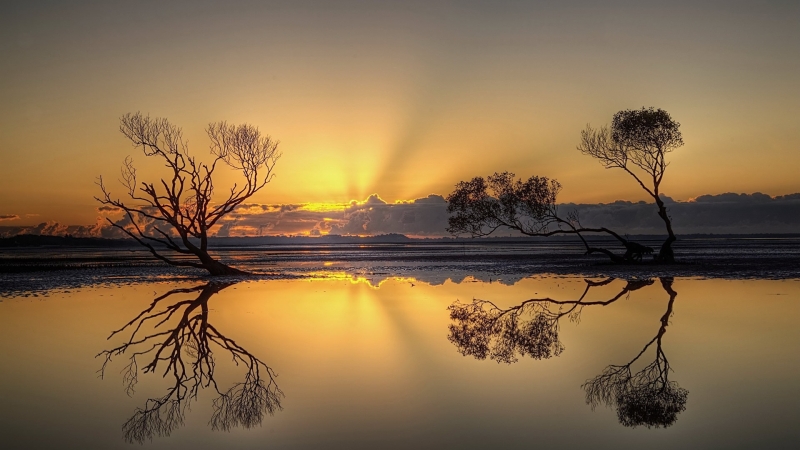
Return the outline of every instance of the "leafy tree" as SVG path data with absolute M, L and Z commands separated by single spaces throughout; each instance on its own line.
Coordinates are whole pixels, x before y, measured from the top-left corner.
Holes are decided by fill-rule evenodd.
M 672 244 L 676 239 L 667 209 L 661 197 L 660 188 L 667 166 L 666 155 L 683 145 L 680 124 L 672 119 L 666 111 L 650 107 L 637 110 L 625 110 L 617 112 L 613 117 L 611 126 L 595 129 L 589 126 L 581 133 L 581 142 L 577 148 L 580 152 L 596 159 L 606 168 L 622 169 L 634 178 L 638 183 L 654 200 L 658 208 L 658 215 L 664 221 L 668 235 L 657 256 L 657 260 L 665 262 L 675 262 Z
M 264 187 L 272 179 L 274 166 L 280 155 L 277 149 L 279 142 L 260 132 L 256 127 L 246 124 L 235 126 L 225 122 L 211 123 L 206 130 L 211 142 L 210 151 L 214 158 L 210 164 L 200 162 L 189 154 L 187 144 L 182 135 L 182 130 L 163 118 L 151 118 L 138 113 L 124 115 L 120 120 L 120 131 L 135 146 L 141 148 L 145 156 L 160 159 L 168 169 L 169 176 L 156 182 L 138 182 L 136 169 L 131 158 L 126 158 L 121 170 L 121 181 L 132 203 L 127 203 L 113 197 L 100 176 L 98 184 L 103 194 L 95 199 L 101 203 L 124 211 L 129 223 L 123 224 L 108 221 L 147 248 L 157 258 L 172 265 L 194 267 L 207 270 L 211 275 L 233 275 L 246 273 L 213 259 L 208 250 L 208 233 L 223 217 Z M 220 199 L 215 199 L 213 176 L 218 164 L 226 165 L 240 172 L 245 181 L 235 185 Z M 195 257 L 196 261 L 187 260 L 186 256 Z M 172 254 L 185 255 L 177 258 Z
M 494 174 L 486 178 L 476 177 L 470 181 L 458 183 L 454 191 L 447 197 L 449 217 L 447 231 L 455 235 L 466 234 L 476 237 L 487 236 L 502 228 L 515 230 L 527 236 L 550 236 L 558 234 L 573 234 L 579 237 L 584 245 L 587 254 L 602 253 L 615 262 L 641 260 L 643 254 L 652 252 L 651 248 L 633 242 L 606 228 L 587 228 L 581 226 L 577 213 L 572 212 L 564 216 L 560 215 L 557 203 L 557 196 L 561 189 L 560 183 L 556 180 L 545 177 L 534 176 L 525 181 L 515 178 L 514 173 L 505 172 Z M 585 233 L 602 233 L 610 235 L 623 245 L 627 251 L 621 256 L 607 249 L 590 245 L 583 235 Z

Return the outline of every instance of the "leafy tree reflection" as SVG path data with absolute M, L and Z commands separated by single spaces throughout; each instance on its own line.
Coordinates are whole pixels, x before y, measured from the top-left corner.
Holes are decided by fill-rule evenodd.
M 672 288 L 673 278 L 661 278 L 662 287 L 670 296 L 666 312 L 660 319 L 661 325 L 657 334 L 631 361 L 623 365 L 610 365 L 598 376 L 588 381 L 582 386 L 586 393 L 586 401 L 593 409 L 601 403 L 616 409 L 619 421 L 625 426 L 634 427 L 642 425 L 648 428 L 668 427 L 677 420 L 677 414 L 685 410 L 688 391 L 682 388 L 674 381 L 669 381 L 670 366 L 662 347 L 662 339 L 673 311 L 673 306 L 677 293 Z M 655 360 L 636 373 L 632 373 L 631 367 L 655 343 Z
M 574 322 L 579 322 L 584 306 L 609 305 L 639 289 L 654 284 L 655 279 L 631 280 L 614 296 L 606 300 L 585 300 L 591 288 L 610 284 L 615 279 L 609 278 L 601 281 L 585 280 L 586 286 L 578 300 L 531 299 L 504 310 L 490 301 L 476 299 L 467 305 L 457 301 L 448 308 L 453 322 L 449 327 L 449 339 L 462 355 L 483 359 L 489 358 L 507 364 L 517 362 L 520 355 L 538 359 L 547 359 L 562 354 L 564 347 L 559 338 L 559 321 L 565 317 Z M 669 322 L 677 294 L 672 287 L 673 278 L 660 278 L 661 286 L 669 295 L 667 310 L 660 320 L 661 324 L 657 335 L 626 365 L 610 365 L 601 374 L 582 385 L 586 393 L 586 402 L 594 409 L 599 403 L 616 409 L 620 423 L 625 426 L 668 427 L 677 420 L 677 414 L 684 411 L 689 392 L 667 378 L 671 369 L 662 347 L 662 340 Z M 634 374 L 631 367 L 655 344 L 656 360 Z
M 214 430 L 229 430 L 238 426 L 250 428 L 261 424 L 265 415 L 282 409 L 281 402 L 284 395 L 276 383 L 274 370 L 215 328 L 209 321 L 208 302 L 212 296 L 235 283 L 212 283 L 189 288 L 174 289 L 154 299 L 148 307 L 121 328 L 111 333 L 109 339 L 123 332 L 130 333 L 127 340 L 117 347 L 100 352 L 97 356 L 105 358 L 99 372 L 102 377 L 114 357 L 126 355 L 129 363 L 122 370 L 124 384 L 128 395 L 133 396 L 140 371 L 140 363 L 145 363 L 140 373 L 155 373 L 161 366 L 164 378 L 169 377 L 172 381 L 165 395 L 147 400 L 123 426 L 123 434 L 126 441 L 142 443 L 156 436 L 168 436 L 177 428 L 183 425 L 186 412 L 201 390 L 210 387 L 219 395 L 213 400 L 213 412 L 209 423 Z M 230 354 L 234 364 L 244 366 L 246 373 L 243 381 L 234 384 L 226 390 L 221 390 L 214 378 L 216 363 L 213 351 L 214 346 Z M 195 298 L 171 300 L 180 294 L 195 294 Z
M 448 338 L 458 349 L 460 353 L 480 359 L 488 358 L 505 363 L 513 363 L 518 360 L 517 355 L 531 357 L 535 359 L 546 359 L 560 355 L 564 348 L 559 339 L 559 320 L 565 316 L 574 322 L 579 322 L 581 312 L 585 306 L 610 304 L 632 292 L 645 286 L 653 284 L 653 280 L 631 280 L 616 296 L 604 301 L 585 301 L 586 297 L 592 287 L 603 286 L 613 282 L 613 277 L 601 281 L 585 280 L 586 286 L 583 293 L 578 300 L 562 301 L 547 298 L 527 300 L 518 305 L 505 309 L 498 308 L 492 301 L 474 299 L 470 304 L 464 304 L 457 301 L 448 307 L 450 317 L 455 323 L 450 325 Z

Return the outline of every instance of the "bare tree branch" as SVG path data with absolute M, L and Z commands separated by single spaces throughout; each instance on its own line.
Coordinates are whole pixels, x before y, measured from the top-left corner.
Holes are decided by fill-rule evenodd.
M 117 346 L 99 353 L 103 360 L 99 373 L 101 377 L 115 358 L 124 355 L 128 357 L 128 363 L 123 369 L 123 382 L 127 395 L 133 395 L 139 373 L 153 373 L 163 367 L 163 377 L 172 379 L 164 396 L 148 399 L 122 427 L 126 441 L 141 443 L 156 436 L 167 436 L 184 422 L 186 411 L 201 389 L 212 387 L 219 395 L 213 402 L 213 411 L 210 423 L 213 429 L 229 430 L 237 426 L 248 428 L 259 425 L 267 414 L 271 415 L 282 409 L 281 402 L 284 395 L 276 383 L 274 370 L 215 328 L 209 321 L 208 302 L 213 295 L 235 283 L 211 283 L 190 288 L 174 289 L 154 299 L 149 306 L 123 326 L 110 334 L 109 339 L 123 332 L 129 332 L 127 339 Z M 243 365 L 246 371 L 244 381 L 234 384 L 224 392 L 219 389 L 214 378 L 216 362 L 213 352 L 214 345 L 229 354 L 237 365 Z M 197 297 L 169 302 L 176 295 L 197 293 Z
M 214 158 L 210 165 L 198 161 L 188 153 L 188 147 L 180 129 L 163 118 L 151 118 L 138 113 L 124 115 L 120 120 L 120 131 L 136 147 L 140 147 L 146 157 L 161 159 L 171 176 L 155 183 L 141 182 L 137 185 L 137 172 L 130 157 L 125 158 L 121 171 L 121 183 L 134 203 L 129 205 L 118 199 L 113 198 L 100 177 L 98 182 L 102 195 L 94 198 L 100 203 L 118 208 L 125 212 L 131 224 L 127 227 L 111 223 L 144 246 L 157 258 L 169 264 L 201 268 L 213 275 L 232 275 L 245 273 L 215 260 L 208 252 L 208 234 L 218 221 L 269 183 L 274 175 L 273 171 L 280 154 L 277 149 L 279 142 L 261 134 L 258 128 L 245 124 L 236 126 L 222 122 L 210 124 L 206 130 L 211 142 L 210 151 Z M 245 181 L 241 186 L 234 185 L 225 199 L 217 203 L 214 198 L 213 174 L 219 161 L 241 173 Z M 200 262 L 190 263 L 163 255 L 161 246 L 178 253 L 195 256 Z M 153 226 L 143 229 L 141 225 L 147 220 L 168 225 L 168 229 Z

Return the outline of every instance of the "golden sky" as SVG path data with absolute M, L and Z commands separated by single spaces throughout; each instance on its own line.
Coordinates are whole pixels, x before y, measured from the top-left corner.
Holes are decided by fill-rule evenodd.
M 606 170 L 574 149 L 585 124 L 604 125 L 617 110 L 650 106 L 666 109 L 682 126 L 685 146 L 673 153 L 662 191 L 677 200 L 727 192 L 763 192 L 774 196 L 800 191 L 800 2 L 746 2 L 558 2 L 336 2 L 97 2 L 5 2 L 0 10 L 0 215 L 19 215 L 13 226 L 52 220 L 69 224 L 89 224 L 97 218 L 95 177 L 116 178 L 121 161 L 130 153 L 144 178 L 154 168 L 117 130 L 121 114 L 138 111 L 166 118 L 183 128 L 194 155 L 207 155 L 206 125 L 211 121 L 249 122 L 281 141 L 276 180 L 252 199 L 253 203 L 346 203 L 376 194 L 388 202 L 448 194 L 458 181 L 507 169 L 522 177 L 541 175 L 557 178 L 564 187 L 559 201 L 587 203 L 645 199 L 645 194 L 622 172 Z M 236 178 L 230 172 L 216 183 L 222 187 Z

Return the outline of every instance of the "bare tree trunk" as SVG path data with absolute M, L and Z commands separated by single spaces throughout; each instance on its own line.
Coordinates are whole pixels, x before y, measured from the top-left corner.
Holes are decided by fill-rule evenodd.
M 247 124 L 236 126 L 221 122 L 209 125 L 207 132 L 212 142 L 211 152 L 215 157 L 210 164 L 198 161 L 188 153 L 187 143 L 182 136 L 182 130 L 165 120 L 136 113 L 123 116 L 120 120 L 120 131 L 137 147 L 141 147 L 145 156 L 160 159 L 172 171 L 171 179 L 161 179 L 159 183 L 137 182 L 136 170 L 129 156 L 123 164 L 121 182 L 136 205 L 127 205 L 120 200 L 112 198 L 101 177 L 97 180 L 103 196 L 95 198 L 101 203 L 124 211 L 130 221 L 126 226 L 107 218 L 108 222 L 125 233 L 150 250 L 153 256 L 171 265 L 204 269 L 212 275 L 246 275 L 246 272 L 230 267 L 212 258 L 207 252 L 208 232 L 226 215 L 232 212 L 247 199 L 260 190 L 272 179 L 272 171 L 280 154 L 277 150 L 278 142 L 262 135 L 257 128 Z M 234 184 L 222 202 L 211 202 L 214 191 L 213 174 L 219 162 L 239 171 L 245 178 L 244 184 Z M 200 262 L 182 258 L 174 259 L 158 252 L 154 244 L 158 244 L 180 255 L 194 255 Z
M 249 273 L 229 266 L 214 259 L 206 252 L 200 250 L 196 253 L 204 269 L 208 271 L 210 275 L 215 276 L 244 275 L 249 275 Z

